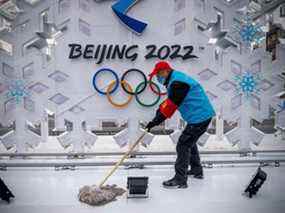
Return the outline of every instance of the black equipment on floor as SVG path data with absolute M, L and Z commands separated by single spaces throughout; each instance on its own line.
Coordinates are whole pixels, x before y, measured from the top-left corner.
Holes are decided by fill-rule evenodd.
M 10 203 L 10 198 L 14 198 L 14 195 L 12 193 L 5 184 L 3 180 L 0 177 L 0 199 L 1 199 L 9 203 Z
M 253 195 L 257 195 L 256 194 L 263 184 L 267 178 L 267 174 L 259 167 L 256 172 L 253 176 L 250 182 L 246 188 L 244 192 L 249 198 L 252 198 Z
M 144 198 L 148 197 L 148 177 L 128 177 L 127 182 L 127 190 L 128 190 L 127 194 L 127 198 Z

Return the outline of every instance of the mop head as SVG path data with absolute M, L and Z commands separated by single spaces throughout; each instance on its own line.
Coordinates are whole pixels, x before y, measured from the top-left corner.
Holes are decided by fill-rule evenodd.
M 118 187 L 115 185 L 107 185 L 100 188 L 98 186 L 94 185 L 90 186 L 83 186 L 79 191 L 78 197 L 80 202 L 86 203 L 93 206 L 103 205 L 112 201 L 115 201 L 117 196 L 121 196 L 122 195 L 126 192 L 125 189 Z

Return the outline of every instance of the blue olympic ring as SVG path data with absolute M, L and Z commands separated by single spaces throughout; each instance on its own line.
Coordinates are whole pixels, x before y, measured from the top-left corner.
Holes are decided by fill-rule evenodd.
M 99 74 L 106 71 L 111 73 L 115 78 L 115 82 L 116 82 L 113 88 L 110 92 L 110 94 L 111 94 L 116 91 L 116 90 L 119 86 L 119 78 L 115 71 L 114 71 L 111 69 L 105 68 L 101 68 L 103 69 L 98 70 L 93 77 L 93 86 L 95 90 L 99 93 L 106 96 L 107 92 L 105 92 L 99 89 L 96 84 L 96 79 Z

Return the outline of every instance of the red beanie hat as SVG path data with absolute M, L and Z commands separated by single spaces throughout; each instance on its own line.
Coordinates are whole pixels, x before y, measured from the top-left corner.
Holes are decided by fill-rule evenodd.
M 168 62 L 164 61 L 161 61 L 157 62 L 153 70 L 149 75 L 152 76 L 157 74 L 158 72 L 159 71 L 163 69 L 172 69 Z

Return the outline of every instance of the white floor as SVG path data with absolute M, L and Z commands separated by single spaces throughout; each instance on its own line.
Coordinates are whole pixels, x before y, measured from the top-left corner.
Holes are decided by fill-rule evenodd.
M 285 213 L 285 165 L 277 168 L 269 166 L 262 169 L 268 173 L 268 179 L 259 192 L 254 198 L 250 199 L 242 195 L 242 191 L 249 181 L 251 176 L 256 170 L 256 165 L 241 165 L 243 166 L 225 167 L 216 167 L 209 169 L 205 169 L 205 180 L 188 179 L 189 188 L 176 190 L 164 189 L 161 185 L 162 181 L 172 176 L 173 168 L 169 166 L 161 167 L 148 167 L 142 170 L 133 169 L 133 170 L 120 169 L 110 178 L 109 183 L 115 183 L 125 188 L 127 176 L 149 176 L 149 185 L 150 197 L 146 199 L 127 199 L 125 195 L 121 197 L 116 201 L 108 204 L 102 207 L 94 207 L 81 203 L 77 199 L 78 190 L 82 185 L 97 184 L 106 173 L 108 168 L 99 167 L 95 168 L 81 168 L 74 171 L 56 171 L 52 168 L 46 169 L 24 169 L 12 168 L 7 171 L 1 171 L 0 175 L 15 195 L 16 199 L 9 204 L 0 201 L 0 213 L 44 213 L 46 212 L 51 213 L 55 212 L 60 213 L 66 212 L 71 213 L 88 212 L 125 213 L 129 212 L 134 213 L 172 212 L 187 213 L 194 212 L 198 213 L 209 212 L 230 213 L 235 212 L 240 213 L 244 212 L 273 213 Z

